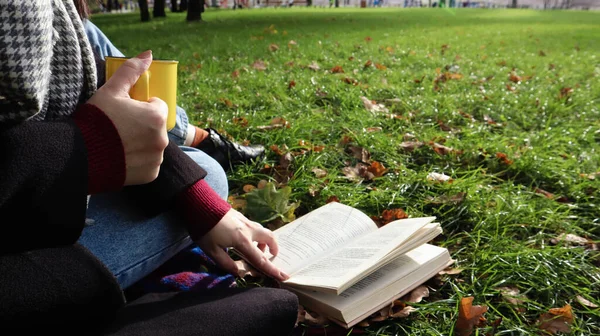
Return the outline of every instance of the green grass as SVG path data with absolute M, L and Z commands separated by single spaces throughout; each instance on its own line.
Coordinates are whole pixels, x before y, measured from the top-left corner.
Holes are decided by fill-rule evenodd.
M 549 242 L 560 233 L 572 233 L 598 241 L 600 234 L 600 174 L 593 180 L 581 175 L 600 172 L 600 13 L 585 12 L 512 10 L 344 9 L 297 9 L 209 11 L 201 24 L 186 24 L 183 14 L 168 14 L 168 18 L 141 24 L 135 14 L 96 16 L 92 20 L 129 56 L 150 48 L 156 57 L 180 60 L 179 101 L 197 124 L 222 130 L 238 141 L 288 147 L 291 152 L 302 149 L 301 140 L 326 149 L 296 156 L 291 168 L 292 201 L 302 202 L 297 215 L 323 205 L 331 195 L 376 217 L 385 209 L 402 208 L 411 216 L 436 215 L 446 232 L 435 243 L 449 248 L 463 272 L 430 284 L 435 292 L 410 317 L 372 325 L 366 332 L 375 335 L 447 335 L 452 333 L 460 298 L 474 295 L 475 303 L 490 306 L 486 318 L 491 321 L 503 318 L 496 334 L 540 334 L 535 321 L 542 312 L 571 303 L 576 314 L 572 335 L 600 335 L 600 310 L 583 307 L 574 299 L 578 294 L 600 305 L 600 254 L 590 249 Z M 372 160 L 380 162 L 389 170 L 384 176 L 360 183 L 347 180 L 340 169 L 356 161 L 339 142 L 345 137 L 370 152 Z M 243 194 L 242 186 L 273 177 L 260 171 L 265 164 L 277 165 L 280 157 L 270 149 L 263 161 L 237 168 L 230 177 L 231 194 Z M 454 153 L 439 156 L 428 144 L 410 153 L 398 148 L 408 133 L 423 142 L 434 141 L 456 149 Z M 400 100 L 389 109 L 401 118 L 371 115 L 363 106 L 360 95 L 378 101 L 395 98 Z M 524 313 L 503 300 L 497 287 L 512 285 L 527 295 Z M 276 116 L 288 120 L 290 128 L 261 131 L 255 127 L 268 124 Z M 463 78 L 436 84 L 437 69 L 463 74 Z M 467 193 L 463 202 L 431 202 L 431 198 L 460 193 Z M 430 171 L 451 175 L 453 183 L 437 183 L 426 180 Z M 519 76 L 533 76 L 517 84 L 508 80 L 512 69 Z M 258 59 L 267 63 L 267 71 L 256 71 L 251 65 Z M 311 171 L 315 166 L 327 170 L 327 178 L 317 178 Z M 367 60 L 384 65 L 386 70 L 362 67 Z M 328 73 L 336 64 L 344 68 L 345 74 Z M 534 191 L 538 188 L 555 194 L 550 199 Z M 304 67 L 314 61 L 321 66 L 318 72 Z M 343 83 L 345 76 L 357 80 L 358 86 Z M 509 161 L 502 162 L 495 153 L 505 153 Z M 573 90 L 565 97 L 560 94 L 565 87 Z M 366 132 L 369 127 L 381 127 L 380 132 Z M 272 43 L 280 47 L 275 53 L 268 50 Z M 234 121 L 244 117 L 249 125 Z M 440 123 L 455 130 L 444 131 Z M 298 43 L 288 48 L 290 39 Z M 555 200 L 563 195 L 567 202 Z M 481 336 L 491 328 L 479 330 Z M 309 190 L 319 190 L 313 197 Z

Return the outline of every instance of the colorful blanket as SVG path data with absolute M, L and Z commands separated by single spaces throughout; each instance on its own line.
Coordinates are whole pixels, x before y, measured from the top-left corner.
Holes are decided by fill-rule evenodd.
M 192 246 L 178 254 L 151 274 L 140 281 L 136 286 L 140 291 L 148 293 L 153 292 L 190 291 L 204 291 L 216 288 L 236 287 L 235 277 L 229 274 L 217 267 L 214 261 L 209 257 L 197 246 Z

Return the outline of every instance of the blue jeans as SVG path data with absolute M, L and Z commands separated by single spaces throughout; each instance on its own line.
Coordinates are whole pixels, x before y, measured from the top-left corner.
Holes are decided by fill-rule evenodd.
M 122 193 L 97 194 L 90 198 L 87 214 L 87 218 L 91 220 L 91 224 L 85 227 L 79 242 L 93 253 L 98 259 L 102 261 L 115 276 L 121 288 L 125 289 L 155 270 L 161 265 L 192 243 L 180 217 L 175 213 L 171 212 L 161 214 L 155 217 L 144 216 Z M 203 152 L 194 148 L 186 147 L 181 147 L 192 159 L 208 172 L 205 180 L 223 199 L 227 199 L 228 185 L 225 173 L 220 165 L 213 159 Z
M 122 57 L 126 56 L 118 49 L 117 49 L 103 32 L 89 20 L 85 20 L 84 25 L 87 37 L 91 45 L 92 49 L 97 55 L 103 59 L 107 56 Z M 178 145 L 182 146 L 187 136 L 189 121 L 186 111 L 178 105 L 176 108 L 176 126 L 168 132 L 168 135 L 171 140 Z

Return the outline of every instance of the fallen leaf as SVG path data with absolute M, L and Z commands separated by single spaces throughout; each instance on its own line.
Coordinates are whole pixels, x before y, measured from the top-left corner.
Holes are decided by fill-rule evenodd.
M 322 178 L 326 176 L 327 176 L 327 171 L 323 169 L 314 167 L 311 171 L 315 174 L 315 176 L 318 178 Z
M 400 144 L 400 148 L 406 151 L 411 152 L 418 148 L 422 147 L 424 144 L 423 142 L 417 141 L 405 141 Z
M 437 273 L 440 275 L 456 275 L 462 272 L 464 270 L 460 268 L 447 268 Z
M 244 260 L 238 260 L 234 261 L 238 269 L 238 277 L 243 278 L 247 276 L 256 277 L 262 277 L 262 274 L 259 272 L 248 263 Z
M 583 306 L 591 308 L 597 308 L 600 307 L 596 304 L 586 299 L 579 295 L 577 295 L 576 298 L 577 301 Z
M 291 127 L 288 121 L 282 117 L 276 117 L 271 120 L 270 125 L 259 126 L 255 127 L 260 130 L 268 130 L 280 128 L 289 128 Z
M 266 180 L 260 180 L 257 185 L 257 189 L 263 189 L 268 185 L 268 181 Z
M 410 303 L 417 303 L 421 302 L 424 298 L 429 297 L 429 290 L 427 286 L 423 285 L 419 286 L 413 290 L 407 295 L 405 297 L 402 301 L 403 301 Z
M 452 181 L 451 177 L 441 173 L 430 172 L 427 176 L 427 180 L 437 182 L 447 182 Z
M 247 204 L 247 202 L 244 198 L 236 197 L 235 197 L 232 195 L 228 197 L 228 202 L 231 204 L 232 208 L 236 209 L 236 210 L 240 211 L 244 210 Z
M 290 202 L 290 198 L 292 191 L 291 187 L 287 186 L 277 190 L 274 182 L 270 182 L 262 189 L 255 189 L 246 195 L 247 204 L 246 209 L 246 213 L 249 218 L 260 223 L 264 223 L 278 219 L 286 223 L 293 221 L 296 217 L 294 212 L 299 205 L 299 203 Z
M 546 56 L 546 53 L 542 50 L 540 50 L 538 54 L 540 56 Z
M 386 70 L 387 68 L 387 67 L 379 63 L 375 63 L 375 67 L 379 70 Z
M 395 209 L 387 209 L 383 211 L 379 219 L 379 224 L 380 222 L 381 226 L 385 225 L 393 221 L 408 218 L 408 216 L 404 210 L 399 208 Z
M 274 52 L 279 50 L 279 46 L 276 44 L 270 44 L 269 46 L 269 50 L 272 52 Z
M 366 36 L 368 37 L 365 37 L 365 41 L 368 42 L 372 41 L 372 38 L 370 36 Z
M 509 75 L 509 80 L 515 83 L 517 83 L 521 82 L 521 77 L 515 74 L 515 72 L 511 72 Z
M 299 305 L 297 323 L 304 323 L 310 326 L 315 327 L 323 327 L 330 323 L 326 317 L 315 312 L 307 312 L 303 306 Z
M 246 193 L 248 193 L 257 188 L 253 185 L 249 184 L 243 186 L 243 191 Z
M 456 323 L 455 328 L 456 333 L 460 336 L 466 336 L 471 335 L 474 328 L 482 325 L 485 321 L 483 314 L 488 311 L 488 306 L 481 306 L 479 305 L 473 306 L 472 303 L 474 299 L 473 297 L 463 297 L 460 302 L 458 319 Z
M 288 89 L 291 89 L 296 86 L 296 82 L 293 80 L 291 80 L 288 85 Z
M 389 111 L 383 104 L 379 104 L 375 103 L 366 97 L 362 96 L 360 98 L 362 101 L 366 109 L 374 115 L 377 113 L 389 113 Z
M 256 60 L 252 65 L 253 68 L 259 71 L 263 71 L 267 69 L 267 68 L 266 64 L 262 61 L 260 60 Z
M 552 199 L 555 197 L 554 194 L 551 193 L 547 191 L 540 188 L 535 188 L 534 191 L 536 193 L 542 195 L 547 198 Z
M 289 46 L 287 47 L 291 49 L 293 46 L 297 45 L 297 42 L 293 40 L 290 40 L 287 45 Z
M 340 203 L 340 201 L 338 197 L 334 195 L 331 196 L 327 198 L 326 203 L 336 202 Z
M 382 163 L 375 161 L 374 160 L 368 168 L 368 171 L 374 175 L 374 177 L 380 177 L 382 176 L 388 171 Z
M 512 286 L 501 287 L 497 288 L 501 293 L 504 300 L 516 307 L 516 310 L 521 313 L 526 311 L 526 308 L 522 305 L 527 298 L 524 294 L 520 294 L 519 288 Z
M 334 66 L 331 70 L 331 73 L 344 73 L 344 71 L 342 67 L 338 65 Z
M 446 146 L 445 146 L 435 142 L 431 142 L 430 144 L 435 152 L 440 155 L 445 155 L 456 152 L 455 150 L 456 149 Z M 457 152 L 458 153 L 460 154 L 460 152 Z
M 293 158 L 292 154 L 289 152 L 280 157 L 279 164 L 282 169 L 287 170 L 290 166 L 294 159 Z
M 573 324 L 574 319 L 571 306 L 568 304 L 560 308 L 551 308 L 548 312 L 541 315 L 539 319 L 539 328 L 551 334 L 555 334 L 559 332 L 563 332 L 566 333 L 570 332 L 570 324 Z
M 379 132 L 383 130 L 382 127 L 369 127 L 365 129 L 366 132 L 371 133 L 375 132 Z
M 320 70 L 320 66 L 314 61 L 312 62 L 310 62 L 312 63 L 308 65 L 308 68 L 314 71 L 316 71 Z
M 410 314 L 411 313 L 417 310 L 417 309 L 411 306 L 406 306 L 400 310 L 391 314 L 390 315 L 391 318 L 403 318 L 409 316 Z
M 364 65 L 364 66 L 362 67 L 367 68 L 372 66 L 372 62 L 371 60 L 367 60 Z
M 573 234 L 567 234 L 563 233 L 557 237 L 551 239 L 550 242 L 556 245 L 563 241 L 570 244 L 582 246 L 585 246 L 590 249 L 595 250 L 600 249 L 600 244 L 597 244 L 592 240 Z
M 234 125 L 237 125 L 243 127 L 247 127 L 248 125 L 248 120 L 244 117 L 234 117 L 232 121 Z
M 507 165 L 511 165 L 513 164 L 513 160 L 508 159 L 508 157 L 505 153 L 497 152 L 496 154 L 496 158 L 500 160 L 503 163 Z
M 341 169 L 343 173 L 348 179 L 356 182 L 360 182 L 364 180 L 366 181 L 370 181 L 375 177 L 372 173 L 368 171 L 368 167 L 362 163 L 358 163 L 353 167 L 348 166 Z
M 231 75 L 231 77 L 235 79 L 236 78 L 238 78 L 240 74 L 238 70 L 234 70 Z
M 466 192 L 460 192 L 458 193 L 453 195 L 449 195 L 445 194 L 440 196 L 427 198 L 427 202 L 431 204 L 438 205 L 449 204 L 453 205 L 457 205 L 463 202 L 466 196 Z
M 347 77 L 343 77 L 345 78 L 340 79 L 347 84 L 356 85 L 358 85 L 358 81 L 355 79 L 354 79 Z
M 370 160 L 370 154 L 365 148 L 357 146 L 355 146 L 350 145 L 347 149 L 352 155 L 355 158 L 367 164 Z
M 574 90 L 572 88 L 568 87 L 562 87 L 560 91 L 559 98 L 568 98 Z

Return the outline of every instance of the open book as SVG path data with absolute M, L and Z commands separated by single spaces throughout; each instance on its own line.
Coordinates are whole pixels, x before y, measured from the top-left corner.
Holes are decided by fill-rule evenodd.
M 270 260 L 290 277 L 281 286 L 298 294 L 303 305 L 328 316 L 347 327 L 359 322 L 359 318 L 379 309 L 404 293 L 419 285 L 447 266 L 451 261 L 448 250 L 426 244 L 442 232 L 440 225 L 434 222 L 435 217 L 408 218 L 391 222 L 380 228 L 376 223 L 364 213 L 357 209 L 337 202 L 331 202 L 274 231 L 279 247 L 279 254 Z

